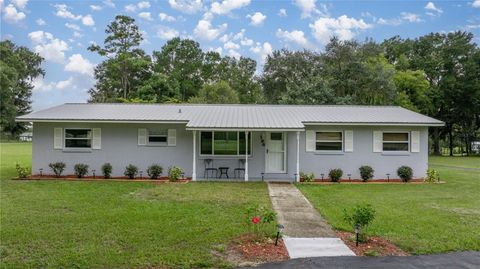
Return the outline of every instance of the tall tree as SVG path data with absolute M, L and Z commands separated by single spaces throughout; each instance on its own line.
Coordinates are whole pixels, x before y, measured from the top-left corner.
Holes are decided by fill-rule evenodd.
M 195 103 L 216 104 L 230 104 L 239 103 L 239 99 L 238 94 L 235 90 L 232 89 L 228 83 L 229 82 L 221 81 L 211 84 L 205 84 L 199 92 L 197 96 L 191 97 L 189 100 L 190 103 Z
M 24 47 L 17 46 L 12 42 L 7 40 L 0 42 L 0 132 L 15 136 L 26 130 L 25 124 L 21 123 L 15 122 L 15 117 L 25 114 L 31 111 L 31 97 L 33 86 L 32 82 L 37 76 L 44 75 L 44 71 L 41 67 L 42 60 L 44 59 L 37 54 Z
M 140 43 L 143 39 L 142 35 L 133 18 L 122 15 L 118 15 L 113 22 L 108 25 L 105 31 L 106 35 L 103 47 L 94 44 L 89 47 L 89 50 L 107 58 L 107 59 L 95 68 L 95 77 L 97 81 L 95 88 L 90 90 L 91 97 L 91 101 L 98 102 L 106 102 L 119 97 L 126 98 L 130 98 L 132 93 L 151 75 L 151 59 L 144 51 L 139 48 Z

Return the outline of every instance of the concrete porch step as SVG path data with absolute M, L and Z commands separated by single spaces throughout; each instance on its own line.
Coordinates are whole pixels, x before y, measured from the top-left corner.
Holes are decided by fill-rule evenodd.
M 298 238 L 284 237 L 283 239 L 290 257 L 291 258 L 321 257 L 338 256 L 355 256 L 354 252 L 347 247 L 340 238 Z

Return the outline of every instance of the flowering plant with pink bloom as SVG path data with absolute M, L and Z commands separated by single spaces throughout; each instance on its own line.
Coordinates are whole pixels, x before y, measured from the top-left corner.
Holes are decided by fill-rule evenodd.
M 275 227 L 276 213 L 270 209 L 262 206 L 251 206 L 245 209 L 245 213 L 248 226 L 252 227 L 252 230 L 257 234 L 263 233 L 265 234 L 269 234 L 274 231 Z

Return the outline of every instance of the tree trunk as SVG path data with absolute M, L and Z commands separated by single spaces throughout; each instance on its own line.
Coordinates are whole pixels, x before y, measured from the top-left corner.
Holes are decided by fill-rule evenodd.
M 438 156 L 441 155 L 440 148 L 440 137 L 439 128 L 434 128 L 433 133 L 433 154 Z
M 449 149 L 450 151 L 449 156 L 453 156 L 453 135 L 452 128 L 450 128 L 449 131 Z

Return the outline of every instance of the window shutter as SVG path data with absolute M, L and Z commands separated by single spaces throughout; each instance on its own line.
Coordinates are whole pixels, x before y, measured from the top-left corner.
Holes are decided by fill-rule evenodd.
M 383 148 L 383 135 L 382 131 L 374 131 L 373 134 L 373 152 L 382 152 Z
M 344 151 L 347 152 L 353 152 L 353 130 L 345 130 L 344 132 L 345 138 L 345 142 Z
M 411 152 L 420 152 L 420 132 L 418 131 L 411 131 Z
M 101 149 L 101 128 L 93 128 L 92 131 L 93 135 L 92 140 L 92 149 Z
M 143 128 L 139 128 L 138 131 L 138 145 L 146 145 L 147 141 L 147 129 Z
M 311 152 L 315 151 L 315 131 L 311 130 L 307 130 L 306 133 L 306 150 L 307 152 Z
M 61 128 L 54 128 L 54 149 L 62 149 L 63 147 L 63 129 Z
M 168 146 L 176 146 L 176 129 L 168 129 Z

